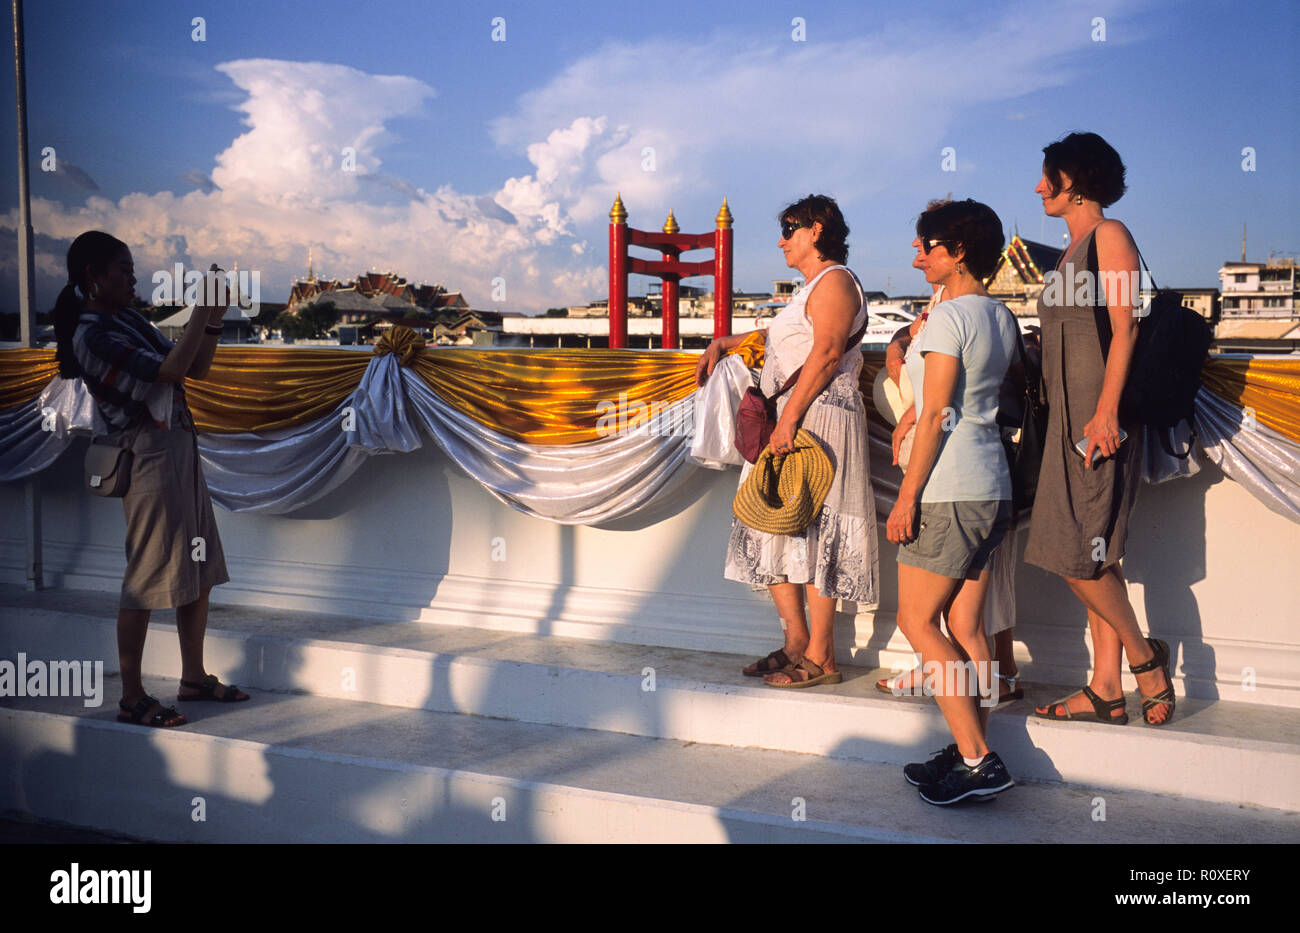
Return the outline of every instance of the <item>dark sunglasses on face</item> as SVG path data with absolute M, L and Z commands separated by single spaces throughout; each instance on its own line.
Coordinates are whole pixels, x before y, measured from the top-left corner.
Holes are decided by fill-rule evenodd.
M 780 227 L 783 240 L 789 240 L 793 233 L 799 229 L 808 226 L 802 222 L 785 220 L 787 221 L 781 221 Z
M 955 241 L 932 238 L 926 238 L 922 237 L 918 238 L 924 253 L 928 255 L 933 247 L 942 245 L 949 249 Z

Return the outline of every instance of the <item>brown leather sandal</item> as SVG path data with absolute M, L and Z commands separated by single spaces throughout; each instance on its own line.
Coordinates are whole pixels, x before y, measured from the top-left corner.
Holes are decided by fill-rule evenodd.
M 780 673 L 792 678 L 789 683 L 781 683 L 770 681 L 765 677 L 764 682 L 767 686 L 781 688 L 803 688 L 824 684 L 828 685 L 842 683 L 842 674 L 837 671 L 829 673 L 806 657 L 798 663 L 773 673 Z
M 742 675 L 755 677 L 777 672 L 793 665 L 791 660 L 782 648 L 774 651 L 765 657 L 760 659 L 742 670 Z

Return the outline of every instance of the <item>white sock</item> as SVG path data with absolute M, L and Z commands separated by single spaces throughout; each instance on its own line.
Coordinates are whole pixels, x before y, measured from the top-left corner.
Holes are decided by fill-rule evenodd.
M 969 767 L 973 769 L 977 767 L 984 760 L 983 757 L 975 758 L 967 758 L 963 755 L 963 762 Z

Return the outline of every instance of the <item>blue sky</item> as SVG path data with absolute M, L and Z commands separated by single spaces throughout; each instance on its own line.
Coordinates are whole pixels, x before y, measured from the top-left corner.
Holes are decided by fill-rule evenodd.
M 1162 285 L 1215 286 L 1220 263 L 1239 257 L 1243 220 L 1251 259 L 1300 251 L 1300 120 L 1295 106 L 1300 15 L 1294 2 L 1022 2 L 900 4 L 842 3 L 585 4 L 376 2 L 261 3 L 45 2 L 26 4 L 29 129 L 40 304 L 48 307 L 59 285 L 67 242 L 84 228 L 106 228 L 132 245 L 141 279 L 178 261 L 260 271 L 264 300 L 283 299 L 313 246 L 317 271 L 347 277 L 373 266 L 464 291 L 475 307 L 528 312 L 605 295 L 607 211 L 620 189 L 635 227 L 658 229 L 671 206 L 685 232 L 708 230 L 724 194 L 735 217 L 736 288 L 759 291 L 788 274 L 776 246 L 776 211 L 810 191 L 836 196 L 852 228 L 850 262 L 868 287 L 905 295 L 925 289 L 910 263 L 913 220 L 929 199 L 950 194 L 984 201 L 1025 237 L 1059 244 L 1064 225 L 1043 215 L 1036 194 L 1043 146 L 1073 129 L 1099 131 L 1128 163 L 1129 193 L 1107 213 L 1127 222 Z M 0 306 L 16 306 L 13 240 L 17 199 L 13 121 L 6 121 L 0 164 L 4 176 Z M 53 147 L 59 171 L 41 172 L 43 148 Z M 13 101 L 12 69 L 5 68 L 0 94 Z M 204 17 L 205 42 L 192 41 L 194 16 Z M 493 41 L 493 17 L 505 18 L 505 41 Z M 1241 170 L 1247 146 L 1255 150 L 1255 172 Z M 956 171 L 941 167 L 946 146 L 955 151 Z M 345 146 L 356 152 L 355 171 L 342 167 Z M 496 278 L 505 282 L 505 302 L 491 300 Z M 634 294 L 651 280 L 633 277 Z

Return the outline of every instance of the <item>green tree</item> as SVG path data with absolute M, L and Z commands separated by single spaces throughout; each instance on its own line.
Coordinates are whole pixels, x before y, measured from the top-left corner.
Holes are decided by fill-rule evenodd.
M 339 316 L 333 302 L 323 301 L 310 304 L 299 309 L 295 315 L 286 311 L 280 314 L 276 321 L 276 327 L 281 330 L 284 336 L 293 339 L 320 339 L 327 338 L 331 329 L 337 324 Z
M 545 316 L 549 318 L 564 318 L 568 317 L 568 308 L 548 308 L 545 313 Z

